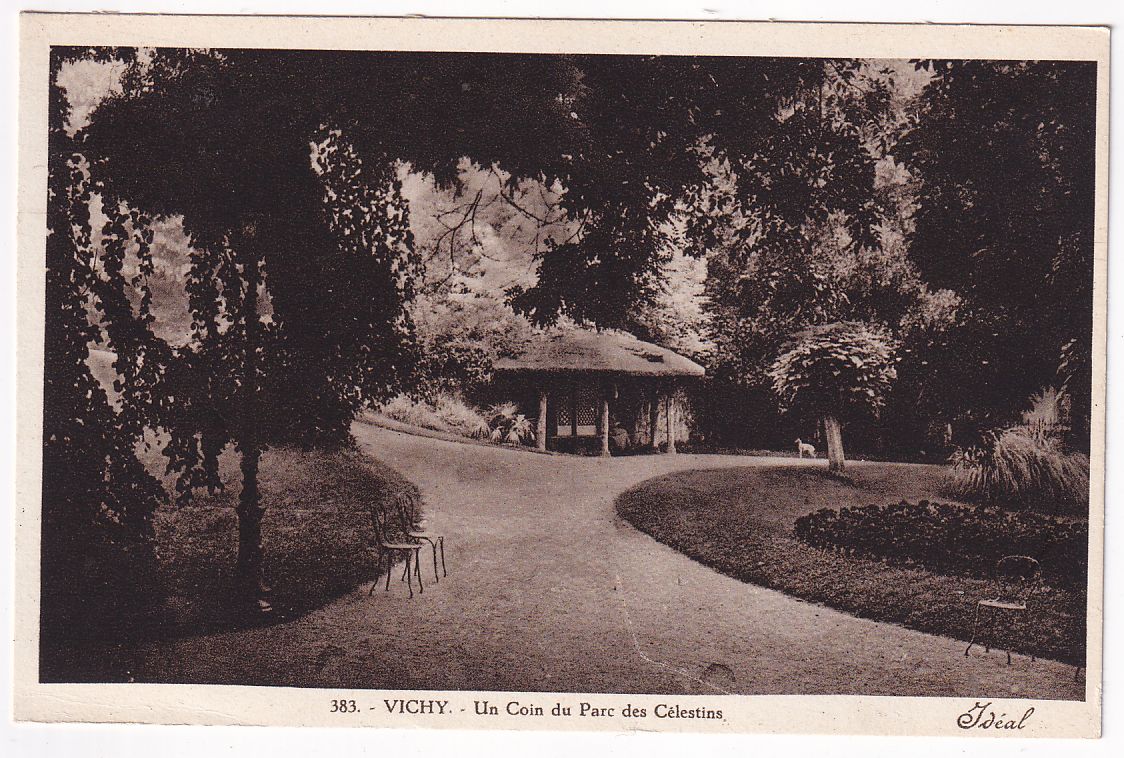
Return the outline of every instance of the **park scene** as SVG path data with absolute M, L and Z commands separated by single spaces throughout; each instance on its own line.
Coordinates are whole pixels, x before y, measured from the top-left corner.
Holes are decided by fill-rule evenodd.
M 1092 389 L 1096 64 L 1083 62 L 361 52 L 53 47 L 51 63 L 46 230 L 39 678 L 44 682 L 144 682 L 395 689 L 682 694 L 976 696 L 1082 700 L 1085 695 L 1092 420 L 1100 410 Z

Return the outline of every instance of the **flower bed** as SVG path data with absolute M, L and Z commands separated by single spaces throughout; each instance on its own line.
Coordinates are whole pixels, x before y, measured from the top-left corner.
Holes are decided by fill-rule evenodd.
M 1088 523 L 1064 521 L 1032 512 L 1010 512 L 993 506 L 974 508 L 923 500 L 916 504 L 905 501 L 891 505 L 822 509 L 796 519 L 795 534 L 799 540 L 814 547 L 837 550 L 849 555 L 886 560 L 906 565 L 919 565 L 939 572 L 981 577 L 989 576 L 997 560 L 1007 555 L 1027 555 L 1039 559 L 1044 580 L 1055 586 L 1083 590 L 1087 581 Z

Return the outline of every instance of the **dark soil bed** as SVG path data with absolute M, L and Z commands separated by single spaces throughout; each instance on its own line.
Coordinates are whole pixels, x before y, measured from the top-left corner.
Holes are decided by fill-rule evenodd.
M 808 467 L 746 468 L 681 472 L 652 479 L 620 495 L 616 509 L 624 519 L 656 539 L 725 574 L 857 615 L 963 640 L 970 638 L 976 602 L 994 588 L 989 579 L 939 574 L 920 567 L 867 559 L 811 547 L 797 540 L 792 529 L 797 518 L 820 509 L 938 499 L 942 471 L 939 467 L 907 464 L 868 464 L 852 467 L 847 480 L 830 476 L 825 469 Z M 1084 665 L 1086 593 L 1046 586 L 1025 618 L 998 626 L 1000 645 L 1016 651 Z

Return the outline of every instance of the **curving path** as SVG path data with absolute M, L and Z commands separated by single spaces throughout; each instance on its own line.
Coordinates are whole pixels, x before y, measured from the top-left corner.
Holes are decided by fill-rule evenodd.
M 431 530 L 447 535 L 450 576 L 434 586 L 430 564 L 425 593 L 410 600 L 396 577 L 388 594 L 380 587 L 368 598 L 366 585 L 301 619 L 271 627 L 163 643 L 144 652 L 135 674 L 139 680 L 333 687 L 654 693 L 837 694 L 1083 698 L 1084 686 L 1075 682 L 1071 666 L 1017 656 L 1009 668 L 1002 653 L 963 655 L 963 643 L 847 615 L 723 576 L 654 541 L 616 518 L 612 502 L 618 493 L 648 478 L 679 469 L 773 464 L 769 458 L 680 455 L 606 459 L 543 455 L 413 436 L 360 422 L 352 429 L 361 447 L 415 481 L 424 493 Z

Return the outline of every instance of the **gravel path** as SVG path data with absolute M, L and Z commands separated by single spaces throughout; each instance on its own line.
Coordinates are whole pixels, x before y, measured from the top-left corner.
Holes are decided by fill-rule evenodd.
M 137 680 L 330 687 L 660 693 L 936 695 L 1081 699 L 1085 693 L 1068 665 L 1016 656 L 1009 668 L 1002 653 L 975 652 L 966 660 L 961 642 L 857 618 L 723 576 L 658 543 L 617 519 L 613 507 L 614 496 L 643 480 L 675 470 L 773 464 L 769 458 L 681 455 L 605 459 L 539 455 L 418 437 L 358 422 L 352 429 L 362 448 L 416 482 L 424 494 L 430 530 L 446 535 L 450 576 L 433 585 L 432 564 L 425 564 L 426 591 L 411 600 L 396 574 L 389 594 L 380 587 L 368 598 L 368 584 L 300 619 L 271 627 L 162 643 L 144 651 L 136 672 Z

